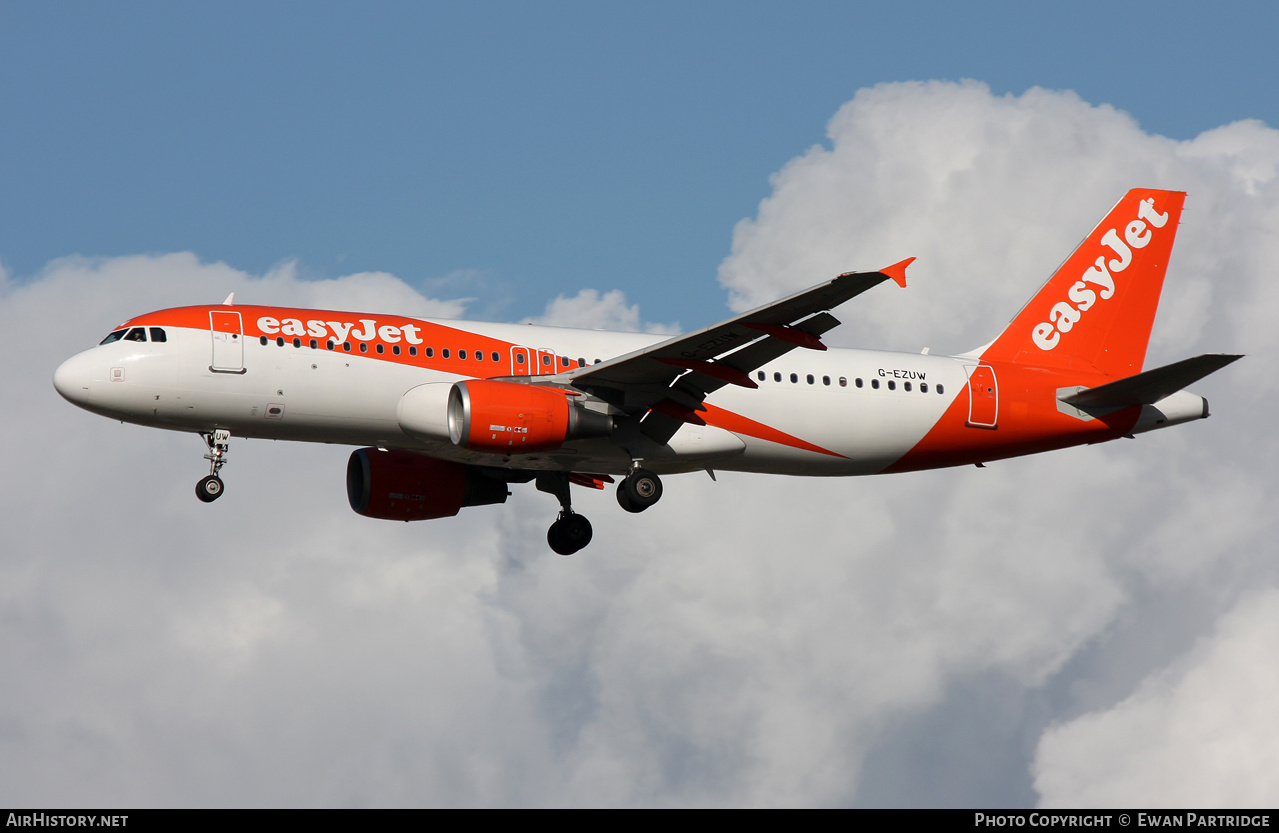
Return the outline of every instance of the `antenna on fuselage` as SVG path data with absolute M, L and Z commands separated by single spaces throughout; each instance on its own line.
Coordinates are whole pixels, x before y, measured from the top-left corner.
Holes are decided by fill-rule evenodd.
M 223 303 L 224 306 L 229 306 L 233 305 L 234 301 L 234 296 L 235 294 L 233 290 L 227 297 Z

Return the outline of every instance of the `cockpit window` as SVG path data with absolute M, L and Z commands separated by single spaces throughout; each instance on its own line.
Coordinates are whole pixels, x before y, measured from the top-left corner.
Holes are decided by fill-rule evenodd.
M 100 345 L 108 344 L 120 340 L 128 330 L 124 329 L 120 329 L 112 332 L 100 342 Z
M 140 327 L 136 327 L 129 330 L 127 334 L 124 336 L 124 340 L 139 342 L 146 342 L 146 337 L 145 328 Z
M 155 327 L 151 327 L 149 330 L 150 340 L 153 342 L 158 342 L 162 343 L 167 342 L 167 336 L 165 331 L 163 328 Z

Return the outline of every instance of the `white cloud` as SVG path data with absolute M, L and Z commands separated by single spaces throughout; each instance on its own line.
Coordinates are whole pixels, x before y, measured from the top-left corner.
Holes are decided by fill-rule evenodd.
M 1253 121 L 1229 125 L 1184 143 L 1146 134 L 1125 112 L 1088 105 L 1073 94 L 1033 89 L 1020 96 L 993 97 L 984 84 L 932 82 L 882 85 L 861 91 L 829 122 L 829 147 L 815 146 L 773 177 L 773 193 L 761 203 L 758 216 L 737 224 L 732 253 L 720 267 L 720 281 L 730 292 L 734 308 L 745 309 L 851 269 L 869 271 L 915 255 L 907 290 L 883 286 L 842 310 L 846 326 L 837 337 L 855 345 L 960 352 L 990 341 L 1120 196 L 1132 187 L 1159 187 L 1190 192 L 1151 352 L 1184 352 L 1206 337 L 1214 350 L 1253 351 L 1274 342 L 1261 321 L 1236 329 L 1223 314 L 1210 322 L 1207 311 L 1214 296 L 1269 295 L 1277 290 L 1240 280 L 1276 257 L 1273 186 L 1279 142 L 1276 132 Z M 1223 308 L 1240 311 L 1251 305 L 1233 302 Z
M 56 262 L 29 282 L 0 277 L 0 326 L 24 357 L 7 369 L 0 491 L 0 656 L 13 672 L 0 677 L 0 801 L 28 805 L 877 804 L 869 775 L 904 766 L 897 801 L 925 803 L 943 776 L 955 803 L 1005 804 L 1031 791 L 1029 744 L 1052 722 L 1035 771 L 1046 800 L 1069 804 L 1092 787 L 1083 778 L 1051 780 L 1091 755 L 1073 716 L 1112 713 L 1130 735 L 1191 752 L 1209 733 L 1173 737 L 1167 730 L 1204 689 L 1192 682 L 1227 663 L 1184 622 L 1214 622 L 1244 590 L 1268 600 L 1277 450 L 1264 417 L 1276 407 L 1273 262 L 1279 257 L 1275 132 L 1254 123 L 1227 126 L 1186 143 L 1146 135 L 1126 114 L 1048 90 L 994 98 L 981 84 L 890 84 L 861 92 L 831 120 L 831 148 L 815 148 L 781 170 L 757 218 L 740 224 L 720 278 L 742 308 L 852 268 L 874 268 L 917 254 L 909 290 L 882 286 L 839 311 L 846 344 L 963 350 L 989 340 L 1124 190 L 1137 184 L 1190 190 L 1151 353 L 1157 363 L 1207 351 L 1246 351 L 1250 357 L 1202 383 L 1215 418 L 1124 442 L 967 469 L 862 480 L 803 480 L 727 474 L 668 478 L 666 498 L 643 516 L 621 513 L 608 492 L 579 492 L 574 504 L 595 523 L 595 543 L 569 560 L 544 546 L 554 499 L 522 486 L 508 503 L 422 524 L 377 523 L 350 513 L 342 487 L 347 448 L 252 441 L 234 443 L 224 499 L 202 506 L 190 492 L 205 468 L 198 439 L 102 421 L 59 400 L 49 381 L 58 362 L 142 310 L 222 300 L 453 315 L 464 303 L 424 298 L 388 274 L 304 282 L 287 263 L 260 278 L 186 254 Z M 619 291 L 587 291 L 549 303 L 544 321 L 587 327 L 650 328 Z M 1005 693 L 983 713 L 994 734 L 974 739 L 957 691 L 988 684 Z M 1233 652 L 1260 650 L 1231 623 L 1271 621 L 1246 605 L 1213 639 Z M 1228 731 L 1244 759 L 1259 761 L 1273 738 Z M 1114 756 L 1116 783 L 1134 783 L 1137 758 Z M 1009 761 L 993 788 L 981 780 L 990 759 Z M 914 754 L 889 755 L 916 736 L 928 739 Z M 1185 652 L 1174 678 L 1152 676 Z M 1150 600 L 1179 597 L 1181 610 Z
M 1090 713 L 1051 728 L 1040 741 L 1035 763 L 1036 785 L 1047 807 L 1098 807 L 1245 808 L 1274 806 L 1279 799 L 1279 715 L 1273 707 L 1279 695 L 1279 667 L 1268 660 L 1279 637 L 1279 592 L 1272 587 L 1239 602 L 1195 648 L 1171 667 L 1151 674 L 1131 696 L 1108 710 Z
M 679 332 L 678 324 L 657 324 L 649 322 L 641 324 L 638 305 L 627 305 L 625 295 L 621 290 L 612 290 L 601 294 L 597 289 L 581 289 L 576 296 L 568 297 L 560 295 L 548 303 L 543 315 L 524 321 L 550 326 L 618 331 L 674 334 Z

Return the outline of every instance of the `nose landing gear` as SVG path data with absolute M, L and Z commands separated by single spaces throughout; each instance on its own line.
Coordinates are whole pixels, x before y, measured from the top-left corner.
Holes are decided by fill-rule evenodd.
M 221 479 L 215 475 L 209 475 L 199 481 L 196 486 L 196 493 L 198 498 L 202 501 L 207 503 L 215 500 L 223 494 L 224 485 Z
M 203 456 L 210 461 L 210 474 L 199 481 L 196 485 L 196 495 L 203 502 L 210 503 L 222 495 L 224 491 L 224 485 L 219 476 L 221 467 L 226 463 L 226 457 L 229 451 L 229 443 L 230 435 L 229 431 L 222 429 L 217 429 L 212 432 L 200 434 L 209 451 Z

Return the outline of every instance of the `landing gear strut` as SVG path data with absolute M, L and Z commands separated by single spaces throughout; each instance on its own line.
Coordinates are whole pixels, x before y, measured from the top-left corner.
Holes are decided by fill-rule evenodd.
M 196 495 L 202 501 L 208 503 L 214 501 L 224 493 L 224 485 L 219 476 L 221 468 L 226 462 L 226 457 L 229 451 L 230 432 L 223 429 L 217 429 L 212 432 L 200 434 L 209 451 L 203 456 L 210 461 L 210 474 L 199 481 L 196 485 Z
M 662 497 L 663 489 L 660 478 L 651 471 L 636 466 L 626 478 L 619 483 L 616 494 L 619 505 L 628 512 L 639 513 L 654 505 Z
M 548 530 L 547 537 L 548 544 L 553 551 L 561 555 L 570 555 L 586 547 L 591 541 L 593 533 L 590 522 L 583 516 L 574 512 L 571 508 L 569 490 L 570 481 L 567 472 L 542 472 L 537 475 L 536 484 L 539 490 L 553 494 L 559 501 L 562 507 L 557 519 Z

